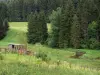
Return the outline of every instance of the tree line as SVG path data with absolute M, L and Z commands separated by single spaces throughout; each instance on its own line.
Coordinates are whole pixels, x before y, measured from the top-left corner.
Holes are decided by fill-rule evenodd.
M 8 16 L 7 16 L 9 21 L 28 21 L 28 31 L 27 35 L 28 39 L 28 42 L 34 44 L 38 42 L 42 43 L 43 44 L 47 43 L 50 47 L 57 48 L 71 48 L 69 47 L 76 48 L 83 48 L 96 49 L 100 49 L 100 4 L 99 0 L 9 0 L 5 2 L 5 3 L 7 7 L 7 12 Z M 51 23 L 51 31 L 48 35 L 47 24 L 47 23 Z
M 51 32 L 48 37 L 47 39 L 47 43 L 50 47 L 57 48 L 83 48 L 96 49 L 100 49 L 100 24 L 99 26 L 100 22 L 99 18 L 100 16 L 99 17 L 100 6 L 99 8 L 100 3 L 99 0 L 58 0 L 61 1 L 59 5 L 59 7 L 56 7 L 58 8 L 52 10 L 51 14 L 49 16 L 49 20 L 52 26 L 51 27 Z
M 44 10 L 45 15 L 46 13 L 47 18 L 48 16 L 51 12 L 51 11 L 57 9 L 55 8 L 59 7 L 59 0 L 8 0 L 6 3 L 8 7 L 9 17 L 9 21 L 27 21 L 27 17 L 31 12 L 35 13 L 35 11 L 40 12 L 42 10 Z
M 4 38 L 6 35 L 9 27 L 7 17 L 8 17 L 7 12 L 8 9 L 7 8 L 6 4 L 2 3 L 0 3 L 0 40 Z
M 100 6 L 99 8 L 100 3 L 99 0 L 63 0 L 63 4 L 62 7 L 58 8 L 58 9 L 53 11 L 50 17 L 50 19 L 52 26 L 52 31 L 50 35 L 49 41 L 49 45 L 52 47 L 63 48 L 71 48 L 69 47 L 78 48 L 83 48 L 96 49 L 100 49 L 100 21 L 99 17 L 100 13 L 99 10 L 100 12 Z

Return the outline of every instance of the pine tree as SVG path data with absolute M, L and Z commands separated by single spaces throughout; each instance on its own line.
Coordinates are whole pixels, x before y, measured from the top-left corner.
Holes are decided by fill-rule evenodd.
M 3 39 L 5 37 L 8 30 L 8 23 L 6 19 L 7 17 L 7 8 L 6 4 L 2 3 L 0 3 L 0 39 Z
M 32 12 L 29 16 L 28 21 L 28 31 L 27 35 L 28 39 L 28 43 L 30 43 L 34 44 L 38 42 L 39 42 L 39 38 L 38 33 L 39 35 L 38 22 L 38 13 L 36 11 L 34 15 Z
M 59 47 L 62 48 L 68 48 L 70 45 L 70 33 L 72 24 L 72 20 L 74 9 L 73 1 L 71 0 L 67 0 L 65 8 L 64 6 L 62 10 L 61 22 L 59 36 Z
M 97 38 L 100 43 L 100 15 L 97 21 Z
M 50 36 L 49 40 L 50 38 L 49 43 L 49 45 L 52 47 L 59 47 L 59 31 L 61 23 L 60 24 L 61 20 L 61 8 L 57 8 L 57 10 L 52 12 L 52 13 L 49 18 L 50 18 L 51 26 L 51 33 L 49 33 L 50 35 L 48 36 Z
M 64 38 L 66 31 L 66 14 L 63 14 L 62 12 L 61 17 L 61 25 L 59 27 L 59 48 L 64 48 L 64 43 L 65 39 Z M 66 44 L 68 44 L 67 42 Z M 67 38 L 67 37 L 66 36 L 66 38 Z
M 47 31 L 47 25 L 45 15 L 44 11 L 41 11 L 39 14 L 39 22 L 38 20 L 39 24 L 39 29 L 40 35 L 39 33 L 40 39 L 40 43 L 43 44 L 46 42 L 48 35 L 48 31 L 47 33 L 48 29 Z
M 80 25 L 77 15 L 75 14 L 73 18 L 73 24 L 71 28 L 71 42 L 73 47 L 75 48 L 79 48 L 80 46 Z
M 47 24 L 45 19 L 45 15 L 44 12 L 39 12 L 41 13 L 36 12 L 33 14 L 32 12 L 29 16 L 29 20 L 28 27 L 28 35 L 27 33 L 28 38 L 28 42 L 33 44 L 38 43 L 44 44 L 46 41 L 48 36 L 47 29 Z
M 89 10 L 89 0 L 79 0 L 78 3 L 77 14 L 79 18 L 79 21 L 81 25 L 81 41 L 82 45 L 85 45 L 85 49 L 87 47 L 86 44 L 87 44 L 88 36 L 88 31 L 89 17 L 89 13 L 90 15 Z
M 98 13 L 97 14 L 97 38 L 100 43 L 100 1 L 98 0 L 94 0 L 95 5 Z
M 8 31 L 9 29 L 9 24 L 7 19 L 4 19 L 3 24 L 4 28 L 5 26 L 5 31 Z

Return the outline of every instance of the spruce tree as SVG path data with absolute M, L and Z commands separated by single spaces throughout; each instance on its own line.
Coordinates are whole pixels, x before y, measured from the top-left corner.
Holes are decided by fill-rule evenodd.
M 84 45 L 84 48 L 87 48 L 88 34 L 88 30 L 89 18 L 88 20 L 89 16 L 90 13 L 88 12 L 90 11 L 89 8 L 89 1 L 87 0 L 79 0 L 78 3 L 77 14 L 79 18 L 79 21 L 81 25 L 81 43 L 83 47 Z
M 39 35 L 41 37 L 39 37 L 41 45 L 42 43 L 43 45 L 46 41 L 48 36 L 48 34 L 47 30 L 48 32 L 47 27 L 46 19 L 44 11 L 41 11 L 39 14 L 39 22 L 38 20 L 39 26 L 38 24 L 39 28 L 39 33 L 40 31 Z
M 8 30 L 8 23 L 6 19 L 7 17 L 7 8 L 6 4 L 2 3 L 0 3 L 0 39 L 3 39 L 5 36 Z
M 66 24 L 66 14 L 63 14 L 62 12 L 61 17 L 61 25 L 59 27 L 59 48 L 64 48 L 64 43 L 66 40 L 64 38 L 66 31 L 66 26 L 65 28 Z M 68 38 L 67 36 L 66 38 Z M 66 44 L 68 44 L 67 42 Z
M 52 47 L 59 47 L 59 31 L 61 23 L 61 8 L 57 8 L 57 10 L 52 12 L 52 13 L 49 18 L 50 18 L 51 26 L 51 32 L 48 34 L 50 34 L 49 37 L 50 35 L 49 42 L 48 44 Z
M 28 42 L 33 44 L 38 43 L 44 44 L 46 42 L 48 35 L 47 30 L 47 26 L 45 18 L 45 16 L 44 12 L 39 12 L 41 13 L 35 12 L 34 14 L 32 13 L 29 15 L 28 20 L 29 18 L 28 23 L 29 21 L 28 26 L 28 33 L 27 34 L 28 38 Z
M 95 2 L 95 5 L 98 13 L 97 14 L 97 38 L 100 43 L 100 1 L 98 0 L 93 1 Z
M 77 15 L 75 14 L 73 18 L 73 24 L 71 28 L 71 43 L 74 48 L 79 48 L 80 46 L 80 25 Z
M 8 31 L 9 29 L 9 24 L 7 19 L 4 19 L 3 24 L 4 28 L 5 26 L 5 31 Z
M 34 44 L 38 42 L 39 42 L 39 38 L 38 33 L 39 35 L 38 24 L 38 15 L 36 11 L 35 14 L 31 13 L 28 18 L 28 31 L 27 35 L 28 39 L 28 43 L 30 43 Z
M 66 4 L 67 5 L 63 7 L 62 11 L 61 22 L 59 36 L 59 47 L 62 48 L 68 48 L 70 45 L 70 33 L 72 24 L 72 20 L 74 9 L 73 1 L 71 0 L 67 0 Z
M 97 21 L 97 38 L 100 43 L 100 15 Z

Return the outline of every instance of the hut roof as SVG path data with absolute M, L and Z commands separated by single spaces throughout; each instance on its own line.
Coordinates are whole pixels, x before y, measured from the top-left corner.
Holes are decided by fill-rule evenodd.
M 13 43 L 9 43 L 9 45 L 25 45 L 23 44 L 19 44 Z

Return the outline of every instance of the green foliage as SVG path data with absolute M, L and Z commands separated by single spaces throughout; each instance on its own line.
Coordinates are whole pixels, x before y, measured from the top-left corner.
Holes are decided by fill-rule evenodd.
M 97 34 L 97 39 L 98 39 L 98 41 L 100 42 L 100 16 L 98 17 L 98 20 L 97 20 L 97 33 L 96 34 Z M 100 14 L 99 14 L 100 15 Z
M 75 69 L 75 66 L 73 70 L 73 68 L 68 68 L 67 66 L 67 68 L 64 66 L 57 67 L 55 68 L 51 66 L 53 65 L 49 65 L 52 67 L 48 67 L 47 65 L 41 66 L 42 65 L 38 66 L 33 64 L 29 64 L 27 65 L 26 63 L 22 63 L 17 61 L 15 62 L 8 63 L 4 62 L 3 64 L 0 63 L 1 68 L 0 69 L 0 75 L 14 75 L 12 74 L 19 75 L 34 75 L 32 74 L 39 75 L 66 75 L 66 74 L 70 75 L 74 74 L 72 75 L 91 75 L 89 74 L 95 75 L 99 75 L 100 73 L 99 71 L 91 70 L 93 69 L 90 70 L 86 68 L 84 71 L 82 68 L 76 67 Z M 5 65 L 6 63 L 6 67 Z
M 53 49 L 43 45 L 37 44 L 39 45 L 35 44 L 37 45 L 31 45 L 29 44 L 28 46 L 30 50 L 32 50 L 38 52 L 38 50 L 41 52 L 43 52 L 52 59 L 50 61 L 46 66 L 45 62 L 41 61 L 42 62 L 38 65 L 36 64 L 38 59 L 37 59 L 34 57 L 33 56 L 19 55 L 19 59 L 18 60 L 18 55 L 16 54 L 11 54 L 9 53 L 5 55 L 6 54 L 2 55 L 6 58 L 4 59 L 6 60 L 0 61 L 0 73 L 1 75 L 3 74 L 10 75 L 15 74 L 24 75 L 22 74 L 29 75 L 37 74 L 42 75 L 40 74 L 47 75 L 57 75 L 55 74 L 60 75 L 60 74 L 62 75 L 66 74 L 71 75 L 69 74 L 77 75 L 79 74 L 84 75 L 88 75 L 92 74 L 95 75 L 99 75 L 98 70 L 96 70 L 100 68 L 100 63 L 99 59 L 95 59 L 95 58 L 100 57 L 100 51 L 98 50 L 79 49 L 79 51 L 84 51 L 87 53 L 79 59 L 69 58 L 70 56 L 74 55 L 74 54 L 77 50 L 78 49 L 73 49 L 69 48 L 65 49 Z M 10 29 L 7 36 L 1 41 L 0 42 L 0 46 L 2 45 L 6 45 L 6 46 L 11 42 L 12 42 L 16 43 L 19 36 L 20 35 L 15 35 L 18 33 L 23 32 L 27 32 L 27 22 L 10 22 Z M 60 60 L 61 64 L 59 66 L 55 67 L 56 63 L 56 62 L 53 62 L 58 60 Z M 22 34 L 24 33 L 20 33 L 24 36 L 26 36 Z M 59 64 L 59 61 L 57 63 Z M 71 66 L 71 68 L 68 67 Z M 6 63 L 6 67 L 5 65 Z M 69 64 L 70 63 L 72 64 Z M 93 69 L 95 70 L 92 70 Z
M 5 19 L 3 23 L 4 28 L 5 26 L 5 31 L 8 31 L 9 29 L 9 24 L 7 19 Z
M 42 44 L 44 44 L 46 41 L 48 36 L 47 29 L 47 24 L 45 18 L 45 16 L 44 12 L 39 12 L 41 13 L 36 12 L 33 14 L 32 12 L 29 16 L 29 20 L 28 27 L 28 33 L 27 34 L 28 38 L 28 42 L 34 44 L 40 42 Z
M 4 57 L 0 51 L 0 60 L 4 60 Z
M 2 3 L 0 3 L 0 40 L 4 38 L 6 34 L 6 33 L 8 30 L 8 22 L 6 18 L 7 18 L 7 8 L 6 4 Z
M 45 44 L 45 40 L 47 44 L 47 41 L 48 35 L 47 31 L 46 20 L 48 20 L 48 16 L 51 14 L 50 20 L 52 25 L 52 31 L 50 35 L 48 41 L 49 39 L 48 43 L 51 47 L 55 47 L 64 48 L 72 47 L 73 45 L 77 45 L 78 47 L 74 46 L 74 48 L 79 48 L 79 42 L 81 41 L 81 45 L 82 49 L 84 45 L 85 48 L 89 47 L 87 45 L 87 40 L 94 38 L 100 41 L 100 15 L 99 17 L 100 9 L 100 4 L 99 0 L 64 0 L 29 0 L 9 0 L 11 1 L 7 1 L 6 4 L 2 3 L 0 3 L 1 8 L 0 11 L 1 11 L 0 15 L 2 19 L 0 19 L 1 20 L 0 25 L 0 37 L 1 35 L 0 39 L 4 38 L 4 36 L 5 36 L 9 26 L 8 25 L 6 18 L 8 13 L 9 21 L 27 21 L 27 17 L 31 12 L 35 13 L 37 10 L 37 22 L 39 23 L 34 22 L 34 33 L 36 34 L 32 34 L 31 31 L 31 28 L 29 33 L 31 33 L 31 34 L 28 35 L 29 39 L 28 38 L 28 42 L 34 43 L 39 42 L 42 44 Z M 75 14 L 77 15 L 80 26 L 80 35 L 79 37 L 74 36 L 77 34 L 78 36 L 78 32 L 75 32 L 75 34 L 71 34 L 76 30 L 70 28 L 73 28 L 73 15 Z M 97 24 L 97 26 L 96 29 L 94 24 L 93 26 L 94 28 L 92 28 L 91 22 L 93 25 L 93 22 L 96 22 Z M 80 37 L 80 40 L 74 41 L 71 39 L 77 39 Z M 33 41 L 35 42 L 31 42 L 31 40 Z M 31 37 L 32 35 L 32 38 L 29 38 Z M 36 20 L 35 18 L 34 20 Z M 34 38 L 36 39 L 33 39 Z
M 29 20 L 28 25 L 28 31 L 27 35 L 28 39 L 28 43 L 36 44 L 34 43 L 39 42 L 39 30 L 38 30 L 39 28 L 38 19 L 39 18 L 38 15 L 37 11 L 34 15 L 32 12 L 29 16 L 29 18 L 28 22 Z
M 93 22 L 90 24 L 89 23 L 88 32 L 88 37 L 91 38 L 97 38 L 97 23 L 95 21 Z
M 82 39 L 81 42 L 81 48 L 86 49 L 88 48 L 88 40 L 86 40 Z
M 99 38 L 98 33 L 98 27 L 99 29 L 97 22 L 94 21 L 89 25 L 88 30 L 88 36 L 89 40 L 87 44 L 88 48 L 93 49 L 100 49 L 100 44 L 99 40 L 98 36 Z
M 45 44 L 47 40 L 48 36 L 48 34 L 47 29 L 48 31 L 47 27 L 46 18 L 44 11 L 40 11 L 42 12 L 38 13 L 39 17 L 39 22 L 38 20 L 39 24 L 39 36 L 40 42 L 41 44 Z
M 71 28 L 71 42 L 73 47 L 76 48 L 80 48 L 80 35 L 81 37 L 80 31 L 81 27 L 80 29 L 80 25 L 77 15 L 74 15 L 73 20 L 73 24 Z
M 50 61 L 50 59 L 46 53 L 44 52 L 38 51 L 40 52 L 37 52 L 35 56 L 39 59 L 42 59 L 42 61 L 47 61 L 45 62 Z
M 92 37 L 89 41 L 89 48 L 92 49 L 100 49 L 100 43 L 97 39 L 93 38 Z
M 72 9 L 74 9 L 73 2 L 69 0 L 68 0 L 66 6 L 65 6 L 61 9 L 62 8 L 58 8 L 57 11 L 53 11 L 53 12 L 50 18 L 52 26 L 52 28 L 51 26 L 52 31 L 50 35 L 51 35 L 49 44 L 51 45 L 49 46 L 62 48 L 66 48 L 70 47 L 70 34 L 72 23 L 72 19 L 74 10 Z
M 43 1 L 39 0 L 11 0 L 7 2 L 7 4 L 9 12 L 8 11 L 9 15 L 9 20 L 12 21 L 27 21 L 27 16 L 32 12 L 36 13 L 35 12 L 35 11 L 39 12 L 39 11 L 43 10 L 46 15 L 47 20 L 48 18 L 48 14 L 49 16 L 52 11 L 53 10 L 54 10 L 58 7 L 60 6 L 60 0 L 41 0 Z
M 59 45 L 59 27 L 61 23 L 60 24 L 61 18 L 61 8 L 59 8 L 55 11 L 53 11 L 49 18 L 50 18 L 51 24 L 51 33 L 49 34 L 48 45 L 51 47 L 58 47 Z
M 8 10 L 9 17 L 9 21 L 17 21 L 15 22 L 22 21 L 26 21 L 27 19 L 28 13 L 29 15 L 28 11 L 26 11 L 27 9 L 25 8 L 28 8 L 24 6 L 26 6 L 26 2 L 25 1 L 27 0 L 11 0 L 7 2 Z M 26 10 L 25 10 L 25 9 L 26 9 Z
M 89 10 L 90 10 L 88 4 L 89 6 L 90 1 L 89 3 L 89 0 L 79 0 L 77 10 L 77 15 L 79 16 L 79 20 L 81 27 L 81 40 L 82 40 L 86 41 L 88 37 L 88 28 L 89 18 L 88 20 L 89 17 L 89 13 L 90 15 Z
M 70 34 L 69 31 L 70 31 L 68 27 L 69 27 L 69 24 L 65 23 L 67 22 L 66 19 L 67 19 L 66 16 L 67 18 L 66 14 L 62 14 L 61 19 L 61 24 L 59 28 L 60 28 L 59 33 L 59 48 L 64 48 L 65 46 L 67 49 L 69 41 L 67 40 L 69 40 L 69 36 L 66 35 Z M 67 25 L 66 26 L 66 24 L 67 24 Z M 68 31 L 68 32 L 67 33 L 67 31 Z M 67 38 L 67 39 L 66 40 L 66 38 Z M 65 45 L 66 43 L 66 46 Z
M 72 19 L 74 14 L 73 11 L 74 13 L 74 8 L 73 1 L 71 0 L 67 0 L 66 5 L 64 8 L 63 6 L 61 20 L 61 24 L 59 28 L 60 28 L 59 35 L 59 47 L 62 48 L 66 48 L 70 47 L 70 39 L 71 33 Z

